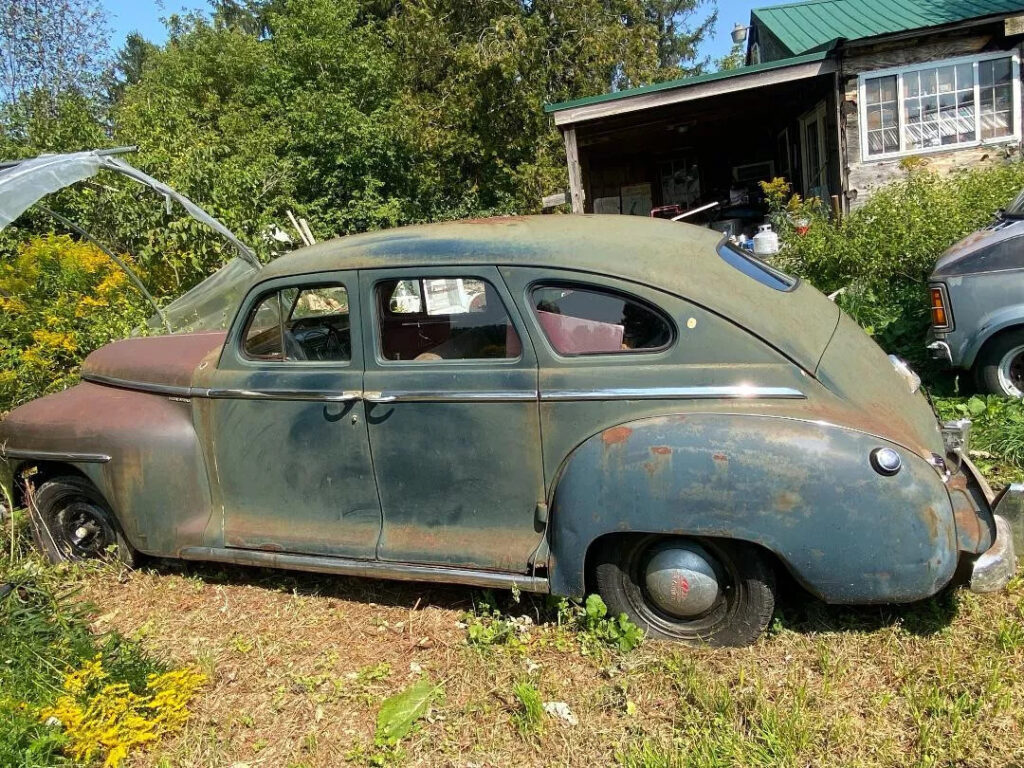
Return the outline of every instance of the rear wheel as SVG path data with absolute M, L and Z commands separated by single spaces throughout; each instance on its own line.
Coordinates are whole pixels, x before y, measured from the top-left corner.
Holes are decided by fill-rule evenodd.
M 127 565 L 135 564 L 136 553 L 123 535 L 114 516 L 95 487 L 85 479 L 75 476 L 64 476 L 45 481 L 32 495 L 33 531 L 36 545 L 52 563 L 111 557 Z
M 981 352 L 976 368 L 979 387 L 986 392 L 1016 398 L 1024 397 L 1024 329 L 1015 329 L 999 335 L 990 341 Z
M 775 601 L 774 573 L 767 559 L 755 547 L 736 541 L 642 535 L 609 538 L 599 543 L 596 558 L 595 576 L 599 592 L 612 613 L 625 613 L 651 637 L 712 646 L 740 646 L 750 644 L 764 631 L 772 617 Z

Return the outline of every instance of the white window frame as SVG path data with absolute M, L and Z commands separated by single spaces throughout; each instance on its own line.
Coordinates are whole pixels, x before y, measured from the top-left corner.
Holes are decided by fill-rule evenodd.
M 1016 50 L 1005 51 L 928 61 L 859 73 L 858 78 L 858 111 L 861 157 L 861 162 L 873 162 L 895 159 L 909 156 L 931 154 L 1021 141 L 1021 87 L 1019 54 Z M 904 105 L 903 76 L 908 73 L 936 67 L 953 66 L 968 63 L 973 64 L 974 76 L 975 133 L 979 138 L 973 141 L 916 149 L 907 149 L 905 136 L 906 118 Z M 1002 58 L 1011 58 L 1011 81 L 1013 97 L 1012 122 L 1012 131 L 1010 135 L 985 140 L 981 139 L 981 124 L 980 87 L 978 68 L 979 63 Z M 896 75 L 897 125 L 900 147 L 898 151 L 872 155 L 868 153 L 868 140 L 866 82 L 872 79 Z

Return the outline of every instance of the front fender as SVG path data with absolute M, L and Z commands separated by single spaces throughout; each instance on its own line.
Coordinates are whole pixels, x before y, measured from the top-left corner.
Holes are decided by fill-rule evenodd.
M 218 518 L 213 515 L 205 460 L 193 423 L 191 402 L 162 395 L 85 383 L 31 402 L 10 412 L 0 430 L 7 451 L 10 472 L 35 463 L 62 463 L 73 467 L 91 480 L 110 505 L 131 545 L 147 554 L 172 555 L 182 546 L 210 544 L 210 537 L 219 535 Z
M 982 320 L 965 340 L 958 356 L 953 358 L 959 366 L 965 369 L 970 369 L 974 364 L 977 357 L 985 343 L 997 333 L 1013 326 L 1024 325 L 1024 303 L 1002 307 L 984 316 Z
M 756 543 L 774 552 L 803 586 L 826 601 L 841 603 L 904 602 L 931 596 L 951 580 L 958 560 L 957 537 L 950 498 L 940 477 L 927 461 L 895 444 L 864 433 L 828 424 L 777 416 L 729 414 L 698 414 L 655 417 L 610 428 L 582 443 L 566 461 L 553 498 L 550 577 L 553 593 L 573 595 L 583 594 L 586 550 L 597 538 L 612 533 L 637 532 L 731 538 Z M 869 452 L 882 446 L 896 449 L 903 458 L 903 469 L 893 477 L 880 476 L 870 465 Z

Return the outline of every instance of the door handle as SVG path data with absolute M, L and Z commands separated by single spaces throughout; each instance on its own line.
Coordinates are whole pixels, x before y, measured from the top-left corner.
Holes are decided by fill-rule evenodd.
M 395 401 L 398 399 L 396 395 L 391 395 L 378 391 L 366 391 L 362 393 L 362 399 L 369 403 L 390 403 Z

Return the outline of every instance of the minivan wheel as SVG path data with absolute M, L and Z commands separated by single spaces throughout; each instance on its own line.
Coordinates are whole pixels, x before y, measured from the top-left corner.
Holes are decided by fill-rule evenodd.
M 608 538 L 598 544 L 594 574 L 598 590 L 612 614 L 624 613 L 651 637 L 679 641 L 693 645 L 740 646 L 751 644 L 764 630 L 772 618 L 775 602 L 775 581 L 772 567 L 759 549 L 744 543 L 725 540 L 640 535 Z
M 977 370 L 979 387 L 989 393 L 1017 398 L 1024 397 L 1024 329 L 1015 329 L 997 336 L 983 349 L 977 364 Z
M 116 520 L 102 497 L 92 484 L 83 478 L 72 476 L 64 476 L 45 481 L 31 496 L 33 519 L 32 529 L 37 548 L 53 563 L 111 557 L 129 566 L 135 565 L 136 553 L 121 532 Z

